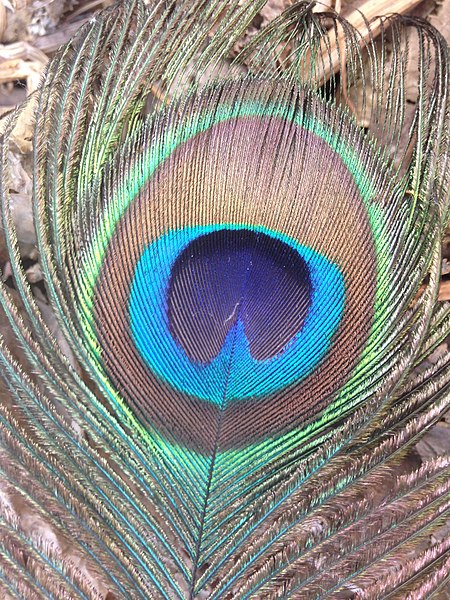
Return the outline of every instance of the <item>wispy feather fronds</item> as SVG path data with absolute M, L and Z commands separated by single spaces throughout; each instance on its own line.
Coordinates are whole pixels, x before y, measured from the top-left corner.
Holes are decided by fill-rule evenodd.
M 442 238 L 448 215 L 448 48 L 439 33 L 422 20 L 388 17 L 377 20 L 364 37 L 335 12 L 313 12 L 311 2 L 296 3 L 248 42 L 242 36 L 265 1 L 184 0 L 149 3 L 127 0 L 94 18 L 51 60 L 38 93 L 29 100 L 35 112 L 33 151 L 33 207 L 38 249 L 49 301 L 68 346 L 55 339 L 24 272 L 11 210 L 9 151 L 20 110 L 5 125 L 1 153 L 1 217 L 16 290 L 1 285 L 0 304 L 21 352 L 0 340 L 0 359 L 6 392 L 0 407 L 0 588 L 15 598 L 260 598 L 427 597 L 445 582 L 449 541 L 427 542 L 449 516 L 449 458 L 441 457 L 401 475 L 411 449 L 449 406 L 450 355 L 432 364 L 428 357 L 450 332 L 450 306 L 437 304 Z M 412 37 L 420 51 L 411 53 Z

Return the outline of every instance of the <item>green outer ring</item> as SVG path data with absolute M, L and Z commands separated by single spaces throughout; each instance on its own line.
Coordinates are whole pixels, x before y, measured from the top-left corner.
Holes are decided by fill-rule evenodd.
M 101 220 L 102 226 L 85 252 L 81 270 L 84 282 L 83 297 L 80 302 L 83 318 L 82 322 L 85 335 L 91 351 L 99 362 L 101 354 L 92 320 L 93 305 L 96 282 L 100 272 L 105 252 L 117 224 L 133 200 L 157 169 L 179 146 L 198 134 L 206 131 L 212 126 L 235 118 L 268 116 L 288 120 L 321 138 L 338 154 L 351 175 L 367 209 L 371 229 L 376 232 L 374 239 L 375 254 L 377 258 L 385 252 L 390 243 L 386 232 L 384 210 L 372 203 L 376 187 L 364 175 L 364 166 L 357 152 L 340 140 L 336 132 L 328 130 L 318 118 L 307 117 L 294 106 L 287 107 L 273 102 L 264 103 L 253 100 L 234 104 L 231 108 L 226 102 L 212 116 L 200 114 L 188 117 L 180 132 L 179 123 L 166 131 L 164 137 L 148 148 L 139 158 L 139 162 L 135 167 L 127 181 L 133 185 L 124 185 L 116 189 L 116 202 L 109 202 Z M 171 446 L 173 452 L 178 453 L 180 450 L 188 455 L 196 455 L 195 451 L 168 441 L 154 430 L 150 433 L 143 427 L 111 384 L 108 378 L 98 365 L 93 365 L 99 377 L 116 406 L 120 409 L 124 416 L 150 445 L 156 444 L 155 435 L 160 438 L 158 446 Z M 302 439 L 307 440 L 311 429 L 319 429 L 330 420 L 330 415 L 336 414 L 346 401 L 344 388 L 323 414 L 320 419 L 301 430 L 295 430 L 284 435 L 287 444 L 292 445 L 294 437 L 298 443 Z M 378 288 L 382 271 L 380 263 L 377 259 L 376 290 L 374 309 L 374 324 L 385 310 L 382 291 Z M 375 331 L 373 327 L 361 356 L 361 363 L 368 364 L 373 360 L 373 353 L 366 352 Z M 236 460 L 235 453 L 241 450 L 226 450 L 227 462 Z M 256 447 L 260 446 L 262 452 L 268 438 L 252 445 Z M 87 257 L 97 257 L 93 265 Z M 146 170 L 139 169 L 139 165 L 147 165 Z M 352 383 L 353 375 L 348 381 L 345 387 Z M 283 443 L 279 440 L 279 449 Z

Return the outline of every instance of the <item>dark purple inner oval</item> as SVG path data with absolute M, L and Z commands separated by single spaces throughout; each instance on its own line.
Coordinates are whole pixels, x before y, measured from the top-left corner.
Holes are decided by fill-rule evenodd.
M 219 354 L 229 332 L 239 320 L 242 322 L 252 357 L 260 361 L 269 359 L 280 353 L 286 345 L 302 328 L 311 304 L 312 285 L 307 264 L 300 254 L 286 243 L 266 234 L 245 229 L 221 230 L 199 236 L 185 247 L 173 265 L 167 295 L 169 328 L 173 337 L 192 361 L 203 363 L 210 362 Z

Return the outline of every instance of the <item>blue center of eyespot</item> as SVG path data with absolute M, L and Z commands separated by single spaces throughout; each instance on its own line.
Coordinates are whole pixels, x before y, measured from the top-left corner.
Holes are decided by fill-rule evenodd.
M 319 253 L 281 234 L 261 228 L 229 224 L 218 229 L 214 226 L 193 227 L 167 233 L 146 247 L 136 267 L 129 300 L 130 325 L 135 344 L 146 365 L 162 380 L 180 391 L 219 405 L 226 401 L 261 398 L 304 379 L 325 356 L 342 317 L 345 295 L 344 282 L 339 268 Z
M 167 298 L 169 328 L 174 338 L 193 362 L 208 363 L 219 355 L 229 333 L 241 321 L 251 356 L 257 360 L 262 361 L 276 356 L 302 328 L 310 306 L 312 289 L 308 268 L 305 261 L 297 251 L 278 239 L 249 229 L 235 230 L 221 230 L 197 237 L 189 243 L 179 255 L 172 266 Z

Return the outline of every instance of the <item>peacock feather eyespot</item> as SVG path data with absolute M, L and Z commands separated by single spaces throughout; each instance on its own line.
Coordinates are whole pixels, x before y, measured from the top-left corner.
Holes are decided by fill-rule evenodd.
M 278 82 L 244 80 L 238 83 L 216 84 L 212 89 L 200 90 L 168 108 L 145 126 L 150 143 L 142 143 L 145 153 L 137 154 L 127 180 L 108 194 L 113 207 L 109 237 L 93 245 L 91 252 L 100 257 L 92 300 L 96 332 L 108 378 L 116 382 L 133 410 L 155 409 L 154 421 L 162 432 L 177 425 L 178 410 L 194 410 L 199 419 L 205 410 L 233 415 L 233 429 L 224 441 L 224 448 L 252 444 L 318 417 L 333 396 L 347 381 L 370 336 L 376 285 L 375 269 L 362 284 L 351 253 L 377 261 L 376 243 L 372 234 L 373 221 L 382 226 L 383 215 L 374 199 L 375 191 L 360 184 L 362 167 L 357 153 L 339 142 L 344 123 L 324 124 L 321 104 L 306 90 Z M 195 419 L 180 442 L 202 449 L 202 434 Z M 111 298 L 120 285 L 125 297 L 113 306 L 114 322 L 108 319 L 112 307 L 96 299 Z M 272 405 L 278 421 L 251 418 L 261 407 L 263 411 Z M 119 276 L 112 264 L 125 247 L 128 259 Z M 337 219 L 326 190 L 333 189 L 340 214 Z M 219 99 L 212 113 L 210 97 L 213 92 Z M 145 405 L 137 397 L 146 389 Z M 351 340 L 352 352 L 344 351 Z M 134 390 L 134 382 L 139 379 L 139 390 Z M 380 160 L 379 170 L 387 170 Z
M 164 599 L 341 598 L 360 590 L 366 598 L 425 598 L 445 580 L 447 541 L 428 543 L 448 511 L 450 460 L 440 457 L 405 476 L 398 471 L 419 438 L 449 406 L 450 354 L 429 362 L 429 357 L 450 332 L 450 306 L 436 304 L 441 260 L 440 245 L 448 213 L 449 170 L 448 49 L 441 36 L 425 22 L 407 18 L 382 18 L 361 33 L 333 11 L 317 12 L 310 2 L 295 3 L 253 37 L 244 35 L 266 0 L 168 0 L 124 0 L 93 19 L 50 62 L 42 84 L 27 106 L 35 108 L 32 201 L 37 245 L 51 311 L 59 325 L 58 334 L 21 260 L 11 189 L 17 120 L 24 111 L 12 115 L 1 133 L 0 217 L 17 295 L 0 279 L 0 307 L 24 356 L 6 346 L 0 321 L 0 362 L 10 399 L 0 402 L 0 591 L 18 597 Z M 24 504 L 35 512 L 32 521 L 16 516 Z M 51 539 L 36 529 L 36 523 L 50 523 Z

